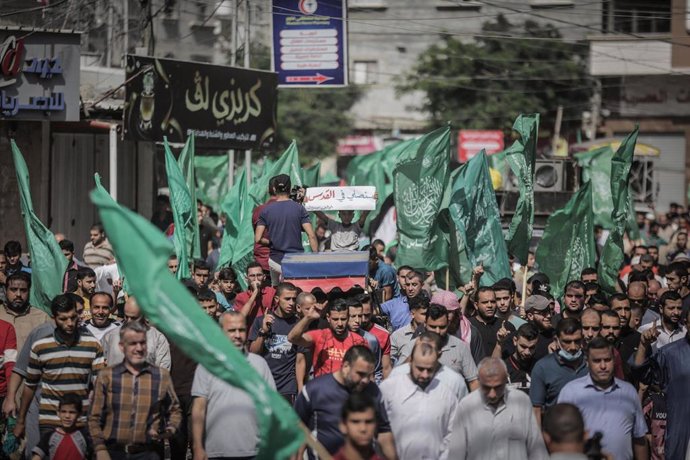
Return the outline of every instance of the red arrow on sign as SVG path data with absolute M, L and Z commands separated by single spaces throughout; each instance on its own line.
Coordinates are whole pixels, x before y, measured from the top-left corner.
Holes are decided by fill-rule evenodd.
M 330 80 L 335 79 L 332 77 L 328 77 L 319 73 L 315 75 L 307 76 L 290 76 L 286 77 L 286 83 L 310 83 L 314 82 L 318 85 Z

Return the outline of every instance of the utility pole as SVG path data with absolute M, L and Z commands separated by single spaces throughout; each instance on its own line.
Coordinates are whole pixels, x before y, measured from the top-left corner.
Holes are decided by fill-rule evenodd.
M 250 68 L 250 4 L 249 0 L 245 0 L 245 12 L 244 57 L 244 68 Z M 245 160 L 246 176 L 247 186 L 251 185 L 251 160 L 252 154 L 251 150 L 245 150 Z
M 126 56 L 128 52 L 129 44 L 129 0 L 123 0 L 123 32 L 124 36 L 123 41 L 122 67 L 124 68 L 126 65 Z
M 232 2 L 231 9 L 232 18 L 231 41 L 231 66 L 235 66 L 237 59 L 237 53 L 238 45 L 237 47 L 238 31 L 238 15 L 239 11 L 238 6 L 238 0 L 229 0 Z M 234 182 L 235 152 L 233 148 L 227 152 L 228 158 L 228 182 L 229 188 L 232 188 Z
M 112 66 L 113 44 L 113 7 L 112 3 L 108 2 L 107 5 L 108 10 L 107 13 L 107 32 L 106 55 L 106 67 L 110 68 Z

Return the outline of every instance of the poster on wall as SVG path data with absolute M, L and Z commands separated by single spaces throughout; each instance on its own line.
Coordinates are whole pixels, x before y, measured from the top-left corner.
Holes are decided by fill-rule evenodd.
M 126 70 L 126 98 L 124 116 L 124 137 L 131 140 L 161 142 L 165 136 L 171 142 L 183 143 L 190 134 L 194 134 L 196 144 L 203 147 L 223 149 L 257 149 L 269 147 L 274 141 L 276 128 L 277 75 L 272 72 L 206 64 L 202 63 L 128 55 Z
M 278 73 L 279 85 L 286 87 L 336 87 L 348 85 L 347 66 L 348 60 L 347 51 L 346 0 L 273 0 L 272 7 L 272 68 Z

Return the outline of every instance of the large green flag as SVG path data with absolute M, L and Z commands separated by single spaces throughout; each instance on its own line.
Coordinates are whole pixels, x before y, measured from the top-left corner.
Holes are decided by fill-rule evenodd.
M 246 172 L 244 169 L 221 205 L 221 211 L 227 215 L 220 252 L 218 267 L 224 267 L 231 266 L 235 272 L 242 288 L 246 288 L 246 267 L 253 257 L 254 235 L 252 220 L 253 203 L 248 197 L 246 177 Z
M 228 155 L 206 156 L 195 155 L 194 164 L 196 180 L 196 196 L 204 203 L 211 206 L 217 211 L 222 200 L 227 194 L 229 189 L 228 182 Z
M 580 277 L 582 269 L 595 266 L 596 256 L 594 237 L 592 206 L 592 182 L 588 181 L 573 195 L 564 208 L 557 211 L 549 217 L 545 230 L 536 252 L 536 259 L 540 271 L 546 274 L 550 279 L 551 292 L 556 296 L 561 296 L 564 288 L 567 283 Z
M 318 187 L 320 183 L 320 176 L 321 162 L 318 162 L 310 167 L 302 169 L 302 182 L 305 186 L 310 187 Z
M 519 115 L 512 128 L 519 134 L 519 138 L 506 151 L 506 159 L 513 173 L 517 177 L 520 192 L 515 211 L 510 224 L 506 241 L 508 251 L 517 257 L 522 263 L 526 265 L 532 235 L 534 215 L 534 193 L 533 184 L 535 165 L 537 140 L 539 125 L 539 114 Z
M 292 185 L 302 185 L 301 175 L 302 177 L 301 168 L 299 162 L 297 143 L 293 140 L 289 147 L 285 151 L 276 162 L 271 164 L 269 169 L 264 169 L 264 173 L 258 180 L 253 181 L 249 190 L 249 195 L 253 201 L 255 206 L 259 206 L 268 200 L 268 185 L 271 178 L 280 174 L 286 174 L 290 176 Z
M 20 196 L 20 204 L 29 252 L 31 259 L 31 281 L 30 298 L 31 304 L 50 314 L 50 305 L 53 298 L 63 292 L 63 284 L 64 276 L 68 263 L 59 246 L 52 232 L 45 227 L 34 212 L 31 198 L 28 168 L 20 151 L 12 139 L 11 146 Z
M 450 140 L 450 126 L 436 130 L 423 136 L 409 144 L 405 152 L 406 161 L 399 164 L 394 171 L 395 197 L 399 238 L 399 245 L 396 262 L 401 265 L 409 265 L 416 268 L 430 271 L 438 269 L 447 265 L 447 246 L 440 229 L 435 223 L 441 208 L 444 193 L 449 176 Z
M 611 218 L 614 224 L 604 246 L 599 262 L 598 272 L 599 276 L 599 283 L 609 294 L 617 293 L 619 271 L 624 260 L 623 237 L 630 212 L 629 185 L 630 174 L 639 127 L 636 127 L 634 131 L 628 135 L 620 145 L 612 159 L 611 168 L 611 193 L 614 205 Z
M 171 206 L 174 224 L 174 232 L 173 239 L 178 260 L 178 267 L 177 276 L 179 280 L 191 277 L 190 266 L 192 254 L 192 245 L 186 234 L 193 232 L 193 227 L 198 227 L 196 202 L 192 198 L 185 179 L 172 153 L 166 139 L 164 143 L 165 153 L 165 162 Z
M 191 200 L 196 209 L 197 198 L 196 195 L 195 157 L 195 149 L 194 136 L 192 133 L 187 139 L 178 159 L 178 164 L 186 181 L 187 187 L 190 193 Z M 197 259 L 201 257 L 200 244 L 199 227 L 198 224 L 188 229 L 186 235 L 187 241 L 187 245 L 192 247 L 191 255 L 193 259 Z
M 470 266 L 461 269 L 459 278 L 465 283 L 470 282 L 471 268 L 483 264 L 484 274 L 481 279 L 482 285 L 491 285 L 500 279 L 510 277 L 510 267 L 501 225 L 500 215 L 489 171 L 489 166 L 486 152 L 482 151 L 460 167 L 453 181 L 449 209 L 455 229 L 455 249 L 460 259 L 455 265 L 462 267 L 466 259 Z
M 167 260 L 172 248 L 170 244 L 157 228 L 141 216 L 121 207 L 103 190 L 95 189 L 91 194 L 91 199 L 97 207 L 115 253 L 118 264 L 129 282 L 131 291 L 149 321 L 159 329 L 187 355 L 191 357 L 215 376 L 244 391 L 251 397 L 256 409 L 259 432 L 259 452 L 256 459 L 286 459 L 298 449 L 304 439 L 297 416 L 282 396 L 270 387 L 248 363 L 245 357 L 227 338 L 217 323 L 207 316 L 186 288 L 170 274 L 167 268 Z

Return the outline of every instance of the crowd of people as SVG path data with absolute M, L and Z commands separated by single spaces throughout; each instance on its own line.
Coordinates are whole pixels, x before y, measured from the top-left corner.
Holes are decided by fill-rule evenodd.
M 638 216 L 642 240 L 626 242 L 626 260 L 621 269 L 617 293 L 607 294 L 598 283 L 597 267 L 588 267 L 566 285 L 561 298 L 551 291 L 549 278 L 534 265 L 534 257 L 511 265 L 513 276 L 486 286 L 482 265 L 474 268 L 471 281 L 453 291 L 440 289 L 433 274 L 395 263 L 395 250 L 380 241 L 366 242 L 362 230 L 366 217 L 342 210 L 338 219 L 319 213 L 316 228 L 301 203 L 292 199 L 290 177 L 282 175 L 270 179 L 270 201 L 254 210 L 255 258 L 240 275 L 231 267 L 216 267 L 222 221 L 208 207 L 199 205 L 199 225 L 205 227 L 204 259 L 193 260 L 190 279 L 182 280 L 203 309 L 242 352 L 250 366 L 290 404 L 318 442 L 302 446 L 294 458 L 375 459 L 677 459 L 690 458 L 690 398 L 686 394 L 690 379 L 690 250 L 687 246 L 690 216 L 677 204 L 667 214 Z M 254 404 L 248 395 L 210 373 L 146 320 L 133 296 L 126 292 L 102 225 L 95 224 L 79 260 L 73 243 L 60 233 L 55 235 L 68 262 L 62 293 L 51 300 L 50 315 L 31 304 L 31 266 L 18 241 L 8 241 L 0 258 L 0 390 L 3 442 L 0 458 L 129 460 L 248 459 L 256 457 L 259 438 Z M 284 254 L 304 251 L 303 232 L 313 252 L 368 250 L 368 283 L 348 290 L 317 288 L 306 292 L 281 277 Z M 163 201 L 152 222 L 170 235 L 172 222 Z M 177 257 L 171 254 L 167 268 L 175 274 L 179 267 Z M 240 276 L 245 277 L 247 289 L 240 289 Z

